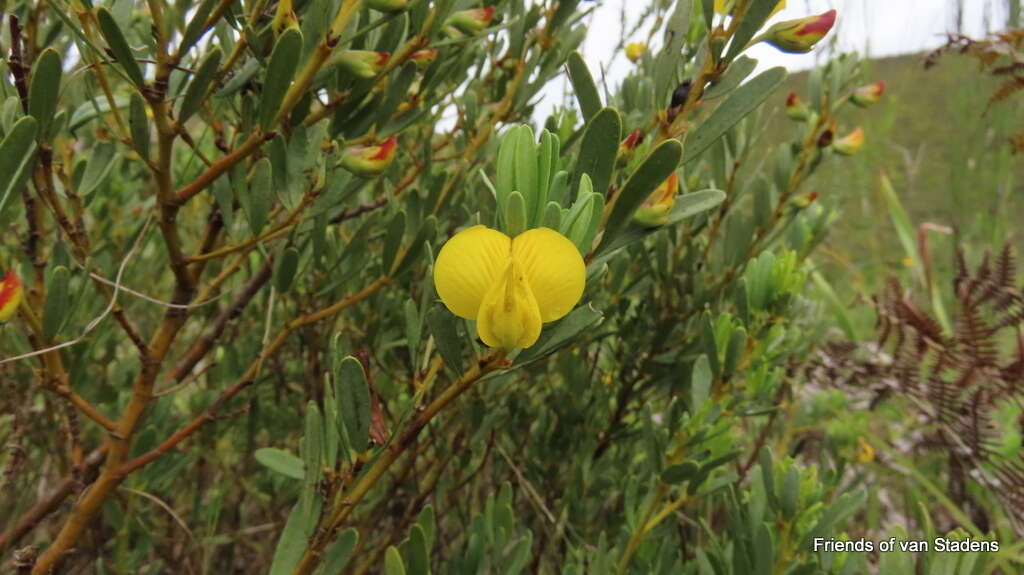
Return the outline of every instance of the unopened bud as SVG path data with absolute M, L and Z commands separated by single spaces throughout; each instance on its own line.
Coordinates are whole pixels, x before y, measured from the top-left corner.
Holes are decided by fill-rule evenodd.
M 795 92 L 790 92 L 787 98 L 785 110 L 788 117 L 794 120 L 801 121 L 807 120 L 809 116 L 809 110 L 805 103 L 801 101 Z
M 13 270 L 8 270 L 0 283 L 0 324 L 9 320 L 17 310 L 22 300 L 22 287 L 20 279 Z
M 665 224 L 674 205 L 679 186 L 678 175 L 674 171 L 644 201 L 634 214 L 634 221 L 645 227 L 657 227 Z
M 875 83 L 859 87 L 854 90 L 850 97 L 851 102 L 860 107 L 865 108 L 878 102 L 884 93 L 886 84 L 883 80 Z
M 620 144 L 617 157 L 619 167 L 627 164 L 632 158 L 638 145 L 643 141 L 643 135 L 639 129 L 634 129 Z
M 792 53 L 807 53 L 834 27 L 837 11 L 833 9 L 822 14 L 808 17 L 780 22 L 774 25 L 763 35 L 762 39 L 783 52 Z
M 493 5 L 483 8 L 470 9 L 457 12 L 451 15 L 445 22 L 446 28 L 453 29 L 464 34 L 471 35 L 477 34 L 489 26 L 494 17 L 495 9 Z
M 841 155 L 851 156 L 859 152 L 862 148 L 864 144 L 864 132 L 859 126 L 847 135 L 834 141 L 831 146 L 834 151 Z
M 360 50 L 339 50 L 331 59 L 329 65 L 338 67 L 360 78 L 367 79 L 372 78 L 382 71 L 390 58 L 390 54 L 383 52 L 379 52 Z
M 357 175 L 365 177 L 374 177 L 383 173 L 391 164 L 396 154 L 397 146 L 397 139 L 394 135 L 378 145 L 372 146 L 356 146 L 348 147 L 343 153 L 340 164 L 345 169 Z
M 631 42 L 626 45 L 625 52 L 628 59 L 632 62 L 636 62 L 640 59 L 647 48 L 646 43 L 636 42 Z
M 425 68 L 434 62 L 438 54 L 438 50 L 434 49 L 425 49 L 414 52 L 408 58 L 421 68 Z

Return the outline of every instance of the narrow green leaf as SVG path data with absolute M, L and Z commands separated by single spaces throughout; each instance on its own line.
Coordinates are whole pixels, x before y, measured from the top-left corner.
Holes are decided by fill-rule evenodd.
M 571 312 L 564 318 L 552 324 L 546 326 L 538 341 L 534 346 L 523 351 L 515 360 L 515 366 L 522 366 L 537 360 L 555 351 L 578 336 L 585 330 L 597 323 L 602 317 L 601 313 L 588 305 L 582 305 Z
M 392 271 L 392 276 L 398 276 L 407 270 L 419 259 L 427 244 L 433 240 L 436 233 L 437 221 L 435 216 L 429 215 L 424 221 L 416 235 L 402 254 L 399 260 Z
M 382 273 L 388 273 L 394 268 L 395 260 L 402 242 L 406 229 L 406 214 L 404 210 L 399 210 L 392 218 L 388 224 L 384 239 L 382 251 Z
M 690 390 L 691 400 L 691 407 L 694 411 L 700 408 L 708 399 L 713 378 L 709 361 L 707 355 L 701 355 L 694 364 L 691 379 L 691 386 Z
M 298 267 L 299 259 L 299 251 L 290 246 L 285 248 L 275 263 L 275 267 L 273 275 L 276 290 L 283 293 L 288 292 L 293 284 Z
M 763 26 L 780 0 L 751 0 L 747 5 L 746 11 L 742 14 L 740 22 L 731 42 L 725 58 L 728 62 L 745 49 L 754 36 Z
M 683 463 L 670 466 L 663 470 L 661 474 L 661 480 L 666 483 L 673 484 L 680 484 L 696 476 L 700 468 L 694 461 L 684 461 Z
M 47 139 L 57 106 L 62 74 L 61 57 L 55 50 L 48 48 L 39 55 L 32 72 L 28 108 L 29 114 L 39 122 L 39 134 L 41 139 Z
M 409 575 L 429 575 L 430 571 L 429 554 L 429 550 L 425 533 L 421 526 L 414 524 L 410 530 L 407 555 L 408 563 L 408 571 Z
M 288 451 L 276 448 L 261 448 L 254 451 L 254 456 L 257 461 L 268 468 L 285 476 L 300 480 L 305 477 L 304 466 L 302 459 Z
M 46 340 L 52 341 L 66 322 L 70 303 L 69 294 L 70 272 L 65 266 L 58 266 L 50 273 L 47 281 L 46 298 L 43 313 L 43 333 Z
M 671 139 L 663 142 L 653 150 L 631 176 L 615 200 L 605 228 L 605 233 L 602 245 L 609 244 L 625 228 L 635 211 L 657 186 L 663 182 L 678 166 L 682 155 L 682 147 L 678 140 Z
M 746 56 L 741 56 L 733 62 L 719 80 L 706 89 L 701 100 L 708 101 L 721 97 L 727 94 L 737 87 L 748 76 L 753 72 L 757 64 L 757 60 Z
M 290 575 L 299 562 L 306 549 L 311 529 L 311 525 L 315 525 L 315 520 L 303 508 L 303 504 L 299 503 L 294 506 L 278 541 L 270 569 L 269 575 Z
M 297 29 L 292 28 L 285 31 L 276 42 L 267 67 L 259 109 L 259 124 L 265 130 L 273 129 L 273 123 L 296 72 L 302 49 L 302 35 Z
M 338 400 L 340 404 L 339 409 L 351 446 L 357 451 L 361 452 L 366 449 L 368 442 L 368 432 L 370 424 L 371 412 L 370 393 L 365 372 L 361 364 L 355 357 L 347 356 L 340 362 L 336 376 Z
M 579 157 L 575 167 L 571 184 L 571 197 L 577 197 L 581 178 L 585 174 L 589 175 L 594 190 L 603 195 L 607 193 L 622 136 L 622 121 L 618 111 L 612 108 L 605 108 L 597 112 L 587 124 L 581 143 Z
M 384 567 L 385 575 L 406 575 L 405 567 L 400 554 L 397 548 L 393 546 L 389 546 L 386 551 L 385 556 L 385 563 Z
M 337 537 L 334 542 L 329 545 L 325 554 L 324 565 L 324 573 L 328 575 L 332 574 L 341 573 L 348 561 L 351 559 L 352 553 L 356 547 L 359 539 L 358 531 L 354 528 L 347 528 Z
M 11 193 L 20 188 L 25 179 L 30 172 L 36 146 L 36 135 L 38 131 L 38 122 L 30 116 L 26 116 L 17 121 L 0 144 L 0 174 L 5 174 L 0 184 L 0 211 L 1 213 Z
M 246 202 L 240 202 L 244 208 L 248 206 L 247 215 L 253 235 L 258 235 L 264 226 L 273 203 L 273 191 L 272 168 L 269 159 L 261 158 L 254 167 L 249 183 L 249 196 Z
M 129 107 L 129 125 L 132 141 L 133 149 L 145 160 L 149 160 L 150 144 L 150 131 L 145 103 L 143 99 L 137 92 L 133 92 L 131 96 Z
M 188 52 L 202 36 L 207 31 L 206 22 L 212 12 L 214 6 L 218 0 L 202 0 L 196 10 L 192 15 L 184 31 L 178 50 L 178 54 L 184 54 Z
M 515 237 L 526 229 L 528 216 L 526 202 L 523 196 L 520 192 L 514 191 L 508 197 L 504 212 L 505 216 L 504 219 L 506 223 L 505 228 L 506 233 L 511 237 Z
M 730 97 L 711 113 L 709 117 L 687 136 L 685 143 L 685 153 L 683 157 L 683 164 L 688 164 L 723 136 L 730 128 L 757 108 L 763 101 L 769 97 L 785 78 L 787 72 L 781 67 L 775 67 L 760 74 L 734 91 Z
M 584 121 L 588 121 L 602 108 L 600 96 L 595 82 L 584 60 L 578 51 L 574 51 L 569 54 L 567 62 L 568 74 L 580 107 Z
M 132 51 L 123 33 L 108 9 L 101 6 L 97 11 L 97 18 L 101 32 L 113 56 L 132 82 L 139 88 L 143 88 L 145 84 L 145 79 Z
M 212 50 L 203 60 L 188 86 L 178 109 L 177 120 L 181 123 L 187 122 L 201 107 L 210 89 L 212 83 L 216 76 L 222 56 L 222 52 L 218 46 Z
M 85 170 L 76 192 L 83 197 L 89 196 L 105 182 L 117 160 L 115 156 L 117 152 L 116 145 L 110 142 L 103 142 L 93 147 L 92 153 L 87 162 Z
M 464 368 L 462 357 L 463 341 L 459 336 L 455 316 L 442 306 L 436 306 L 427 314 L 427 322 L 434 339 L 437 348 L 446 365 L 456 373 L 461 374 Z

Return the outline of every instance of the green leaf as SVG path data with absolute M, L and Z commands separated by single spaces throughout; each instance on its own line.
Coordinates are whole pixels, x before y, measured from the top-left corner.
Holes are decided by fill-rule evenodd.
M 736 89 L 728 99 L 712 112 L 710 116 L 688 135 L 685 142 L 685 153 L 682 160 L 684 165 L 690 163 L 725 134 L 730 128 L 757 108 L 763 101 L 769 97 L 785 78 L 787 72 L 781 67 L 775 67 L 760 74 L 745 84 Z
M 393 546 L 389 546 L 385 553 L 385 575 L 405 575 L 406 573 L 405 567 L 400 554 L 397 548 Z
M 62 74 L 61 57 L 55 50 L 48 48 L 41 53 L 37 60 L 33 69 L 29 91 L 28 113 L 39 121 L 39 134 L 41 139 L 47 139 L 57 106 Z
M 269 573 L 271 575 L 290 575 L 301 559 L 306 549 L 310 533 L 317 519 L 303 509 L 303 505 L 299 503 L 294 506 L 278 541 Z
M 800 488 L 800 474 L 795 464 L 791 464 L 785 477 L 780 500 L 781 511 L 786 519 L 792 519 L 796 514 Z
M 361 452 L 366 449 L 368 442 L 368 433 L 371 417 L 371 398 L 365 372 L 360 361 L 351 356 L 347 356 L 338 365 L 336 375 L 338 400 L 340 404 L 339 409 L 351 446 L 357 451 Z
M 618 112 L 612 108 L 605 108 L 597 112 L 587 124 L 581 143 L 579 157 L 575 167 L 571 184 L 571 197 L 577 197 L 581 179 L 584 174 L 589 176 L 595 190 L 602 195 L 607 193 L 622 136 L 622 121 Z
M 601 108 L 601 101 L 597 86 L 584 60 L 578 51 L 574 51 L 569 54 L 567 62 L 568 74 L 581 110 L 584 121 L 589 121 Z
M 442 306 L 435 306 L 427 315 L 427 322 L 434 339 L 435 344 L 446 365 L 456 373 L 461 374 L 465 368 L 462 357 L 463 340 L 459 336 L 455 316 Z
M 422 529 L 425 536 L 427 548 L 432 548 L 435 536 L 436 528 L 436 520 L 434 508 L 431 504 L 426 504 L 421 511 L 417 519 L 417 523 Z
M 297 69 L 302 49 L 302 35 L 296 28 L 290 28 L 283 33 L 274 45 L 264 78 L 264 82 L 259 109 L 259 124 L 265 131 L 273 128 L 274 120 L 279 110 Z
M 420 257 L 428 243 L 433 241 L 436 233 L 437 221 L 436 216 L 430 215 L 424 221 L 416 235 L 409 244 L 407 249 L 401 255 L 392 272 L 392 276 L 398 276 L 411 267 Z
M 811 272 L 810 277 L 818 289 L 826 305 L 831 312 L 837 324 L 843 332 L 845 338 L 849 341 L 860 341 L 857 334 L 852 321 L 845 306 L 825 277 L 815 270 Z
M 661 474 L 661 481 L 671 484 L 680 484 L 696 476 L 700 468 L 694 461 L 685 461 L 682 463 L 670 466 L 663 470 Z
M 727 94 L 737 87 L 748 76 L 753 72 L 757 65 L 757 60 L 746 56 L 741 56 L 731 64 L 723 75 L 716 82 L 706 89 L 701 100 L 708 101 L 721 97 Z
M 350 560 L 359 540 L 359 536 L 358 531 L 354 528 L 349 528 L 341 532 L 341 534 L 328 547 L 325 554 L 324 564 L 324 573 L 328 575 L 331 574 L 341 573 L 346 564 Z
M 38 131 L 38 122 L 30 116 L 26 116 L 17 121 L 0 144 L 0 174 L 5 175 L 0 182 L 0 211 L 1 213 L 12 192 L 20 188 L 25 179 L 31 171 L 36 145 L 36 135 Z
M 76 192 L 83 197 L 87 197 L 102 185 L 110 174 L 114 165 L 117 161 L 115 157 L 117 150 L 116 145 L 110 142 L 102 142 L 94 146 Z
M 70 303 L 69 294 L 70 272 L 65 266 L 57 266 L 49 275 L 46 287 L 46 299 L 43 312 L 43 335 L 47 341 L 52 341 L 66 322 Z
M 404 210 L 399 210 L 392 218 L 388 224 L 384 239 L 382 251 L 382 273 L 389 273 L 394 267 L 396 258 L 404 236 L 406 228 L 406 214 Z
M 94 100 L 90 99 L 77 106 L 71 115 L 69 123 L 69 130 L 73 132 L 82 126 L 91 121 L 99 116 L 110 112 L 112 108 L 109 101 L 105 98 L 99 98 Z M 131 98 L 123 96 L 114 96 L 114 108 L 119 110 L 129 106 Z
M 806 536 L 808 542 L 813 541 L 813 537 L 827 537 L 836 532 L 838 527 L 864 504 L 867 498 L 867 492 L 859 490 L 842 494 L 837 500 L 827 507 L 819 520 Z
M 259 448 L 254 453 L 254 457 L 258 462 L 272 470 L 288 477 L 301 480 L 305 477 L 303 460 L 288 451 L 276 448 Z
M 273 190 L 272 167 L 269 159 L 264 157 L 257 162 L 253 169 L 249 184 L 249 196 L 246 201 L 240 202 L 244 210 L 248 206 L 246 212 L 253 235 L 258 235 L 264 226 L 273 203 Z
M 202 0 L 195 12 L 192 15 L 184 31 L 178 50 L 178 54 L 184 54 L 188 52 L 202 36 L 207 31 L 206 22 L 212 12 L 214 6 L 218 0 Z
M 505 214 L 505 230 L 509 237 L 514 237 L 526 230 L 527 222 L 527 209 L 525 200 L 520 192 L 514 190 L 508 197 L 504 212 Z
M 97 11 L 97 18 L 101 32 L 113 56 L 129 78 L 139 89 L 144 88 L 145 80 L 133 53 L 130 48 L 123 33 L 108 9 L 101 6 Z
M 629 222 L 634 212 L 651 193 L 659 185 L 678 167 L 682 152 L 682 147 L 678 140 L 671 139 L 663 142 L 654 149 L 630 177 L 615 200 L 605 228 L 605 234 L 601 245 L 610 244 Z
M 150 144 L 150 131 L 145 103 L 143 99 L 136 91 L 131 94 L 129 109 L 129 125 L 132 141 L 132 147 L 140 156 L 144 160 L 149 160 Z
M 731 42 L 725 58 L 728 62 L 745 49 L 754 36 L 763 26 L 780 0 L 751 0 L 747 5 L 747 9 L 742 15 L 738 28 Z
M 408 568 L 409 575 L 430 575 L 429 551 L 426 536 L 422 527 L 414 524 L 410 530 L 407 550 Z
M 701 355 L 694 364 L 691 380 L 690 392 L 691 398 L 691 409 L 695 411 L 701 407 L 708 399 L 713 379 L 710 364 L 707 355 Z
M 222 52 L 219 47 L 213 49 L 203 60 L 188 86 L 178 108 L 177 121 L 183 124 L 189 120 L 201 107 L 217 74 L 222 56 Z
M 574 339 L 601 319 L 603 315 L 589 305 L 583 305 L 575 309 L 562 319 L 552 324 L 546 324 L 538 341 L 534 346 L 525 350 L 515 359 L 515 366 L 522 366 L 537 360 L 553 352 Z
M 276 290 L 284 294 L 289 291 L 295 279 L 299 261 L 299 251 L 290 246 L 285 248 L 275 263 L 275 267 L 273 276 Z

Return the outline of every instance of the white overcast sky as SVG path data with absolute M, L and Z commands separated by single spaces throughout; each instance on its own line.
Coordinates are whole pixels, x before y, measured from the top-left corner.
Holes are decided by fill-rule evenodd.
M 829 38 L 836 37 L 838 50 L 859 52 L 869 57 L 879 57 L 918 52 L 939 46 L 945 41 L 945 34 L 956 29 L 958 0 L 787 0 L 787 7 L 778 13 L 772 21 L 797 18 L 835 8 L 838 12 L 837 23 Z M 626 18 L 635 17 L 649 0 L 599 0 L 595 5 L 587 37 L 580 50 L 598 81 L 603 68 L 610 88 L 616 86 L 632 66 L 622 54 L 615 54 L 614 50 L 622 29 L 622 7 L 627 5 Z M 1002 27 L 1006 19 L 1006 0 L 959 0 L 963 7 L 962 30 L 966 35 L 979 36 Z M 761 44 L 750 49 L 747 54 L 759 60 L 760 67 L 784 66 L 792 71 L 812 67 L 827 55 L 820 49 L 804 55 L 784 54 L 767 45 Z M 562 83 L 554 83 L 552 92 L 538 107 L 536 116 L 541 121 L 562 98 L 566 84 Z

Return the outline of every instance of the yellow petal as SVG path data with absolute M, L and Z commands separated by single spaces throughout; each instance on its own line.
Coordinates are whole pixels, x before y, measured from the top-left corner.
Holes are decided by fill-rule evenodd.
M 468 319 L 476 319 L 483 299 L 508 264 L 511 249 L 509 237 L 498 231 L 477 225 L 457 233 L 442 248 L 437 258 L 434 269 L 434 280 L 438 295 L 447 308 L 456 315 Z
M 535 228 L 522 233 L 512 240 L 512 257 L 522 268 L 538 305 L 543 322 L 549 322 L 559 319 L 571 311 L 582 296 L 585 287 L 586 269 L 582 257 L 574 244 L 564 236 L 548 228 Z
M 477 329 L 479 337 L 487 346 L 508 349 L 531 347 L 537 340 L 541 331 L 541 316 L 538 304 L 518 262 L 512 260 L 507 264 L 502 277 L 498 279 L 484 297 L 477 318 Z

